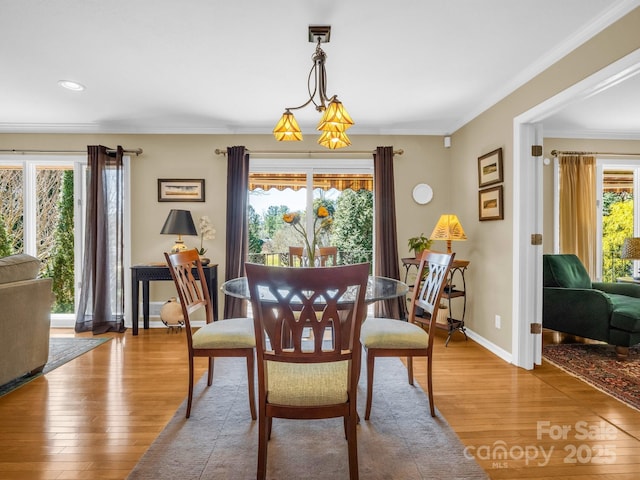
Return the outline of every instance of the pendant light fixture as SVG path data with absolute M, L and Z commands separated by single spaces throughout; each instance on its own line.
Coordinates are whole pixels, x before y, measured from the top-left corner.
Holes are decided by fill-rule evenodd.
M 336 95 L 328 97 L 326 91 L 326 71 L 325 67 L 326 55 L 320 45 L 329 42 L 331 26 L 309 26 L 309 42 L 316 42 L 316 49 L 312 57 L 313 65 L 308 77 L 308 85 L 309 99 L 301 105 L 296 107 L 287 107 L 273 131 L 276 141 L 299 141 L 303 139 L 301 130 L 291 110 L 301 109 L 312 103 L 315 105 L 316 110 L 323 113 L 317 127 L 322 133 L 318 141 L 320 145 L 333 149 L 345 147 L 351 144 L 345 131 L 353 125 L 353 121 Z

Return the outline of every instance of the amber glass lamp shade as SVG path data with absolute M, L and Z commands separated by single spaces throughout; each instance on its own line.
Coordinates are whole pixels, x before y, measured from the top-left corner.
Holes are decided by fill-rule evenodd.
M 301 130 L 293 114 L 287 110 L 284 113 L 274 129 L 273 133 L 277 141 L 300 141 L 303 139 Z
M 447 253 L 452 253 L 451 246 L 451 241 L 465 240 L 467 239 L 466 235 L 456 215 L 452 214 L 443 214 L 440 218 L 430 237 L 431 240 L 443 240 L 447 242 Z
M 351 143 L 347 135 L 343 132 L 323 132 L 318 140 L 318 144 L 330 149 L 336 149 L 345 147 L 350 145 Z
M 171 234 L 179 236 L 171 250 L 172 253 L 186 250 L 187 248 L 182 239 L 182 235 L 189 235 L 196 236 L 198 235 L 190 210 L 184 210 L 172 209 L 169 214 L 161 230 L 160 234 Z
M 328 105 L 317 127 L 317 130 L 328 132 L 343 132 L 355 124 L 341 102 L 334 98 Z

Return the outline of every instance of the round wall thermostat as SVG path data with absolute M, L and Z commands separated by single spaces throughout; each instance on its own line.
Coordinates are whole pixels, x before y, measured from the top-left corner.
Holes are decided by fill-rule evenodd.
M 433 196 L 433 190 L 429 185 L 425 184 L 419 184 L 414 187 L 412 194 L 415 201 L 419 204 L 427 204 L 432 200 Z

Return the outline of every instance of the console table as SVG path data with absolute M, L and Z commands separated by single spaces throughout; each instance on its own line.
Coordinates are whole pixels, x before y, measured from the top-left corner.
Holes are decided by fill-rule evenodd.
M 137 265 L 131 267 L 132 321 L 133 331 L 133 335 L 138 335 L 139 311 L 138 303 L 139 299 L 139 282 L 142 282 L 143 302 L 143 317 L 145 330 L 149 328 L 149 281 L 173 281 L 168 265 Z M 212 303 L 214 321 L 218 320 L 217 268 L 217 264 L 210 264 L 202 267 Z M 191 272 L 198 278 L 198 270 L 194 267 Z
M 470 262 L 466 260 L 462 260 L 454 259 L 449 274 L 449 278 L 443 293 L 442 298 L 448 300 L 448 316 L 446 324 L 436 323 L 436 327 L 448 329 L 448 335 L 445 344 L 447 346 L 453 333 L 459 330 L 465 337 L 465 341 L 467 338 L 464 323 L 466 312 L 466 289 L 465 272 Z M 459 298 L 463 301 L 462 308 L 462 314 L 460 319 L 452 318 L 452 299 Z M 406 283 L 409 271 L 412 266 L 419 267 L 420 260 L 416 258 L 402 258 L 403 265 L 405 269 L 405 283 Z M 453 283 L 457 276 L 462 285 L 458 287 Z

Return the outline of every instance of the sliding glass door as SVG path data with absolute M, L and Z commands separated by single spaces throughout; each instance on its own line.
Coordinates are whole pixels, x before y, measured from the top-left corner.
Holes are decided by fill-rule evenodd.
M 86 167 L 86 157 L 21 156 L 14 158 L 0 158 L 0 189 L 2 196 L 0 207 L 0 256 L 25 253 L 38 257 L 42 262 L 40 276 L 52 278 L 56 300 L 52 308 L 52 320 L 74 319 L 78 293 L 79 265 L 82 254 L 83 210 L 84 184 L 81 180 Z

